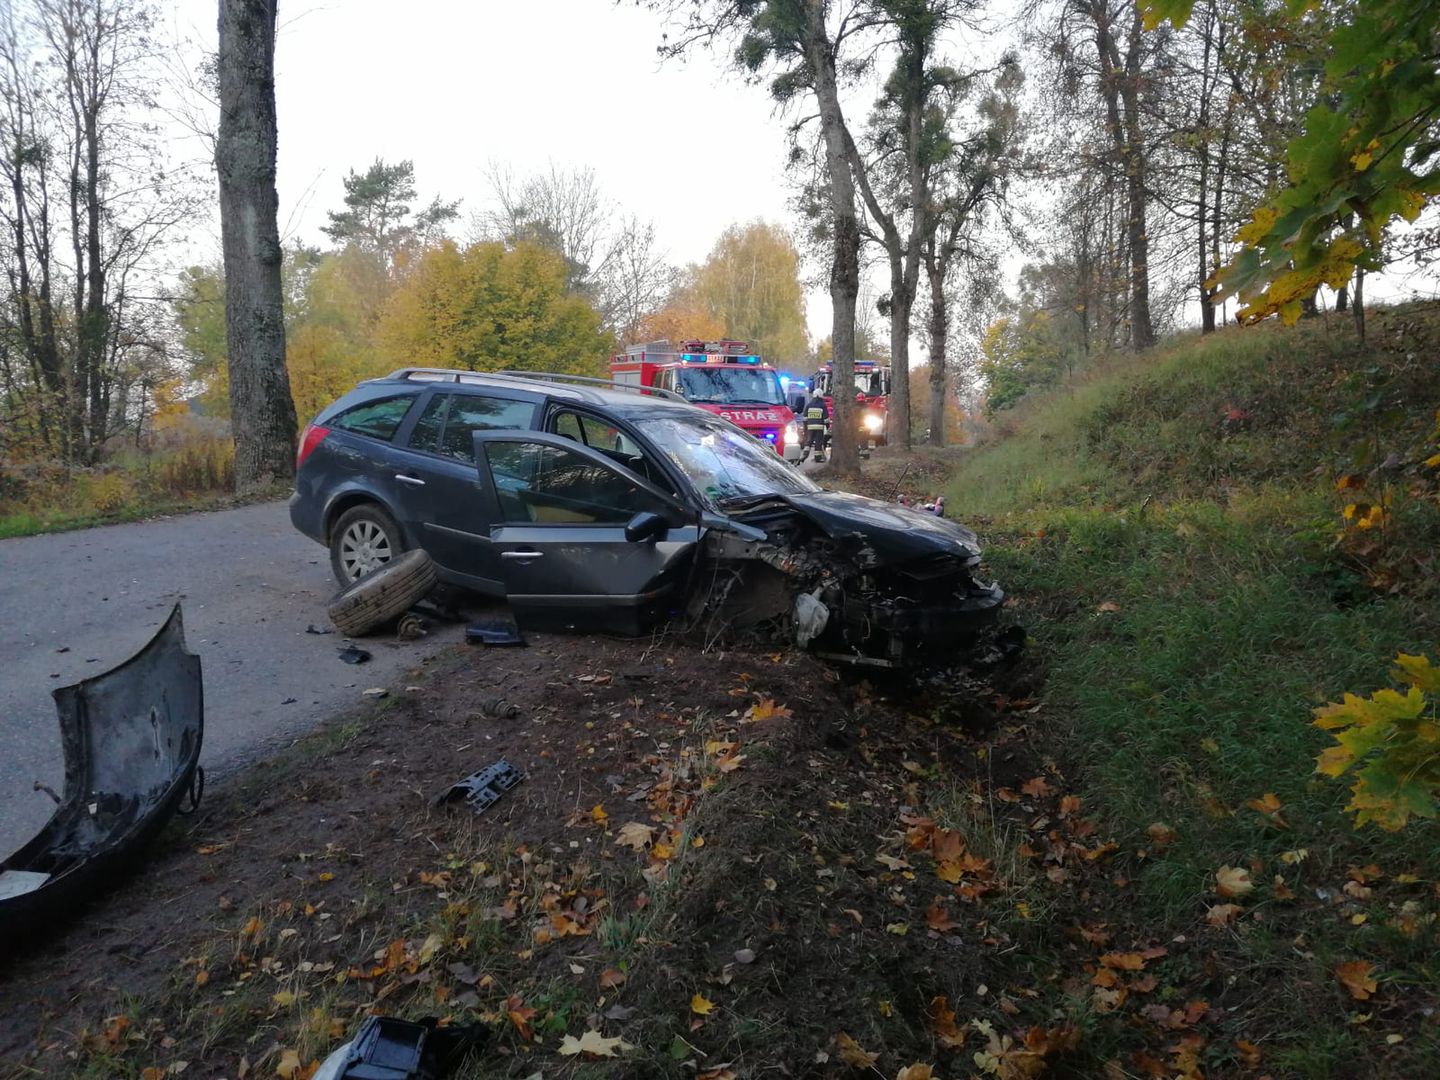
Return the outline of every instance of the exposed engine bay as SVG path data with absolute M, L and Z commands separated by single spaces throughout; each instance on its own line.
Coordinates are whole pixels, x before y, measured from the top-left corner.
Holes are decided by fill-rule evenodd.
M 893 508 L 854 496 L 829 492 L 799 496 L 771 496 L 726 508 L 736 521 L 765 531 L 765 540 L 749 540 L 718 530 L 707 535 L 703 571 L 712 578 L 694 591 L 690 616 L 708 638 L 731 634 L 792 641 L 831 662 L 889 668 L 911 667 L 950 661 L 979 641 L 984 631 L 995 623 L 1005 598 L 1002 589 L 977 577 L 981 559 L 977 537 L 963 526 L 898 506 Z

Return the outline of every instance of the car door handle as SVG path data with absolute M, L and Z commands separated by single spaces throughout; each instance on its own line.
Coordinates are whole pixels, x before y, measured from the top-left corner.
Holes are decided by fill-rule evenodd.
M 413 486 L 425 486 L 425 481 L 417 477 L 401 474 L 395 474 L 394 480 Z
M 517 551 L 506 551 L 501 553 L 502 560 L 531 560 L 537 558 L 542 557 L 544 553 L 540 551 L 530 550 L 521 550 Z

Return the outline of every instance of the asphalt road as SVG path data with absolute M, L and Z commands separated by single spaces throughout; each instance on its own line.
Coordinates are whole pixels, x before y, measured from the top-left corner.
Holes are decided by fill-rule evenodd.
M 373 661 L 355 667 L 336 658 L 344 638 L 306 633 L 307 625 L 327 626 L 325 603 L 335 590 L 326 551 L 291 528 L 285 503 L 267 503 L 237 509 L 0 542 L 0 858 L 12 853 L 43 825 L 54 807 L 49 797 L 31 787 L 35 779 L 61 790 L 63 767 L 51 690 L 117 665 L 144 645 L 177 601 L 182 603 L 188 647 L 202 657 L 206 713 L 202 764 L 213 778 L 229 771 L 359 699 L 364 689 L 379 686 L 402 692 L 404 672 L 461 635 L 458 627 L 439 627 L 419 642 L 400 643 L 383 636 L 364 641 Z

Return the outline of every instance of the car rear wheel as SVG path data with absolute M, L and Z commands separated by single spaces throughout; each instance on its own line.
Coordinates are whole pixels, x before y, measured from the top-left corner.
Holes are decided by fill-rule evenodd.
M 374 504 L 366 504 L 346 510 L 336 522 L 331 532 L 330 544 L 332 571 L 342 586 L 347 586 L 399 557 L 405 550 L 399 526 L 385 510 Z
M 414 550 L 396 558 L 346 588 L 331 601 L 327 612 L 334 627 L 347 637 L 360 636 L 401 616 L 408 608 L 431 592 L 438 582 L 433 562 L 423 550 Z

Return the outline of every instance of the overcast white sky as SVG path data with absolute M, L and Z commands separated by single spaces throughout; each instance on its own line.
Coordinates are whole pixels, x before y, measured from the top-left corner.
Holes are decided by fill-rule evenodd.
M 759 218 L 791 226 L 785 175 L 785 118 L 776 115 L 764 86 L 748 85 L 729 68 L 727 55 L 697 54 L 683 62 L 660 63 L 655 52 L 664 28 L 660 16 L 625 0 L 341 0 L 281 0 L 277 61 L 280 219 L 285 236 L 320 244 L 327 211 L 341 206 L 343 176 L 375 160 L 413 160 L 422 204 L 435 195 L 462 200 L 462 215 L 483 206 L 489 196 L 484 170 L 489 161 L 507 162 L 520 176 L 549 166 L 592 167 L 605 191 L 623 210 L 653 219 L 670 259 L 683 264 L 702 260 L 726 226 Z M 217 0 L 174 0 L 175 32 L 193 42 L 196 57 L 215 48 Z M 1438 291 L 1433 271 L 1407 277 L 1391 272 L 1366 284 L 1371 300 Z M 830 301 L 821 287 L 807 295 L 809 329 L 815 340 L 830 334 Z M 870 97 L 864 94 L 847 107 L 853 122 L 863 119 Z M 1190 303 L 1182 321 L 1198 323 L 1198 305 Z M 218 257 L 218 222 L 206 256 Z M 810 276 L 823 280 L 824 267 L 807 267 Z
M 680 264 L 702 260 L 726 225 L 758 218 L 790 225 L 783 165 L 786 151 L 784 128 L 763 87 L 747 85 L 726 68 L 727 57 L 699 55 L 683 63 L 658 61 L 663 22 L 654 12 L 605 0 L 333 0 L 329 3 L 281 0 L 277 59 L 280 225 L 308 242 L 321 242 L 326 211 L 341 206 L 343 176 L 375 160 L 413 160 L 423 203 L 435 195 L 463 199 L 462 215 L 487 201 L 484 167 L 492 160 L 508 162 L 518 174 L 545 169 L 551 160 L 564 167 L 593 167 L 606 193 L 624 209 L 654 219 L 664 248 Z M 214 49 L 216 0 L 179 0 L 179 31 Z M 813 289 L 809 313 L 812 336 L 829 334 L 829 299 Z

